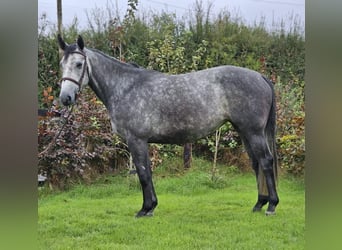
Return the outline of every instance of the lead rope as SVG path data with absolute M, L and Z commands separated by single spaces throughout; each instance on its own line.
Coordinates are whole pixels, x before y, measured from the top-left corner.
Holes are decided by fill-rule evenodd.
M 72 113 L 73 109 L 75 105 L 72 105 L 66 118 L 65 119 L 64 124 L 63 122 L 62 126 L 58 132 L 59 133 L 56 133 L 54 137 L 47 147 L 41 152 L 38 155 L 38 157 L 42 157 L 45 154 L 49 152 L 53 145 L 56 145 L 56 142 L 64 128 L 65 128 L 66 123 L 67 124 L 70 117 Z

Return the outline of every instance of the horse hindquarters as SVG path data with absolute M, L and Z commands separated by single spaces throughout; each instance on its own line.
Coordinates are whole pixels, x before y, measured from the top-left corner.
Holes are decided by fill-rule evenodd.
M 269 92 L 265 87 L 263 92 L 259 92 L 256 96 L 261 97 L 252 100 L 246 101 L 247 105 L 235 110 L 239 114 L 244 114 L 244 116 L 234 116 L 235 120 L 233 122 L 234 126 L 238 132 L 243 141 L 248 154 L 252 161 L 252 165 L 256 175 L 258 190 L 258 200 L 253 209 L 253 211 L 260 211 L 263 206 L 268 202 L 269 204 L 266 214 L 274 214 L 279 200 L 276 189 L 277 163 L 276 147 L 275 142 L 276 118 L 275 97 L 272 83 L 263 77 L 269 86 L 271 91 Z M 260 102 L 260 100 L 268 100 L 271 102 Z M 252 110 L 255 112 L 250 112 Z
M 136 215 L 136 217 L 148 216 L 152 216 L 154 208 L 156 207 L 158 203 L 153 184 L 152 179 L 152 174 L 148 151 L 148 142 L 135 137 L 131 137 L 127 140 L 130 153 L 131 152 L 132 156 L 137 172 L 142 189 L 143 195 L 143 204 L 141 209 Z

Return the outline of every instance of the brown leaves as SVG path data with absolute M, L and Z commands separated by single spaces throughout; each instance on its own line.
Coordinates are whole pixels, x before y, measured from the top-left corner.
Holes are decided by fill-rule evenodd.
M 51 86 L 48 87 L 43 89 L 43 95 L 42 93 L 43 98 L 42 102 L 48 106 L 48 107 L 51 106 L 54 99 L 53 93 L 52 95 L 53 90 Z

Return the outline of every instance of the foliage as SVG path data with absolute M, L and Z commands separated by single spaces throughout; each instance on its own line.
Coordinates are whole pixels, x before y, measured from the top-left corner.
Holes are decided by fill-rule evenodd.
M 113 137 L 107 113 L 102 103 L 101 104 L 90 90 L 83 92 L 78 101 L 78 105 L 74 106 L 72 111 L 66 108 L 60 109 L 62 114 L 62 118 L 56 118 L 46 117 L 38 121 L 39 167 L 38 169 L 39 173 L 47 175 L 49 184 L 51 188 L 65 188 L 68 184 L 68 180 L 80 180 L 89 181 L 98 174 L 117 171 L 126 166 L 129 156 L 126 147 L 117 137 Z
M 288 33 L 283 30 L 268 32 L 262 24 L 252 27 L 246 25 L 226 10 L 213 15 L 210 3 L 206 10 L 201 1 L 197 1 L 191 16 L 181 19 L 172 13 L 137 13 L 138 1 L 131 0 L 123 20 L 111 7 L 104 11 L 97 8 L 88 15 L 88 29 L 78 31 L 77 20 L 62 33 L 64 37 L 70 44 L 77 34 L 81 34 L 89 47 L 93 47 L 103 51 L 124 61 L 134 61 L 142 66 L 171 74 L 178 74 L 226 64 L 242 66 L 261 72 L 275 83 L 277 102 L 277 137 L 279 161 L 284 171 L 300 175 L 304 174 L 305 152 L 304 132 L 305 124 L 304 89 L 305 61 L 304 37 L 299 33 L 300 27 L 295 26 Z M 120 162 L 122 169 L 128 164 L 128 157 L 125 152 L 126 147 L 119 139 L 110 135 L 109 121 L 103 106 L 93 101 L 95 97 L 87 93 L 78 100 L 77 107 L 54 149 L 44 160 L 39 157 L 39 169 L 52 174 L 54 170 L 62 179 L 81 168 L 87 169 L 91 168 L 108 169 L 119 168 L 112 161 Z M 58 83 L 58 49 L 55 34 L 46 32 L 47 21 L 43 15 L 40 21 L 38 36 L 38 97 L 39 107 L 64 112 L 56 103 L 59 91 Z M 221 129 L 221 138 L 218 148 L 217 161 L 244 169 L 250 169 L 250 164 L 240 139 L 230 124 L 226 123 Z M 61 126 L 63 122 L 53 122 L 50 117 L 38 123 L 39 146 L 40 152 L 46 147 Z M 152 145 L 151 152 L 153 168 L 158 167 L 166 158 L 177 157 L 181 154 L 179 147 L 172 146 Z M 204 156 L 212 161 L 216 135 L 212 134 L 200 140 L 193 145 L 194 154 Z M 86 151 L 87 140 L 95 144 L 93 154 Z M 116 152 L 112 147 L 121 149 Z M 73 139 L 68 141 L 68 136 Z
M 49 37 L 45 36 L 43 32 L 46 27 L 42 25 L 38 38 L 38 98 L 39 108 L 50 108 L 54 97 L 58 95 L 58 87 L 56 83 L 58 82 L 58 50 L 57 43 Z M 40 21 L 44 24 L 45 20 L 44 18 Z
M 304 103 L 304 82 L 295 77 L 294 76 L 293 81 L 283 84 L 278 82 L 276 90 L 278 94 L 278 109 L 277 113 L 278 123 L 278 151 L 279 159 L 282 164 L 282 167 L 288 172 L 298 175 L 304 175 L 305 151 L 305 128 L 304 124 L 305 120 Z M 287 108 L 291 106 L 291 109 Z

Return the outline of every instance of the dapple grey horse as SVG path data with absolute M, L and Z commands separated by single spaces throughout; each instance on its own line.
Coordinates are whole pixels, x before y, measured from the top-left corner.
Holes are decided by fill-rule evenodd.
M 113 131 L 125 140 L 132 155 L 139 178 L 143 194 L 143 204 L 141 210 L 137 213 L 136 217 L 152 215 L 154 210 L 158 203 L 152 180 L 148 147 L 148 143 L 182 144 L 195 141 L 213 132 L 225 122 L 230 121 L 238 132 L 252 161 L 252 165 L 257 177 L 258 199 L 252 211 L 260 211 L 263 206 L 268 203 L 266 214 L 274 214 L 279 200 L 276 189 L 277 164 L 275 142 L 276 119 L 275 98 L 273 84 L 260 73 L 244 68 L 232 66 L 222 66 L 190 73 L 177 75 L 169 75 L 124 63 L 97 50 L 84 47 L 84 40 L 79 36 L 75 44 L 69 45 L 58 35 L 59 46 L 64 53 L 61 63 L 62 71 L 60 101 L 67 106 L 75 103 L 77 95 L 85 85 L 89 85 L 108 110 Z

